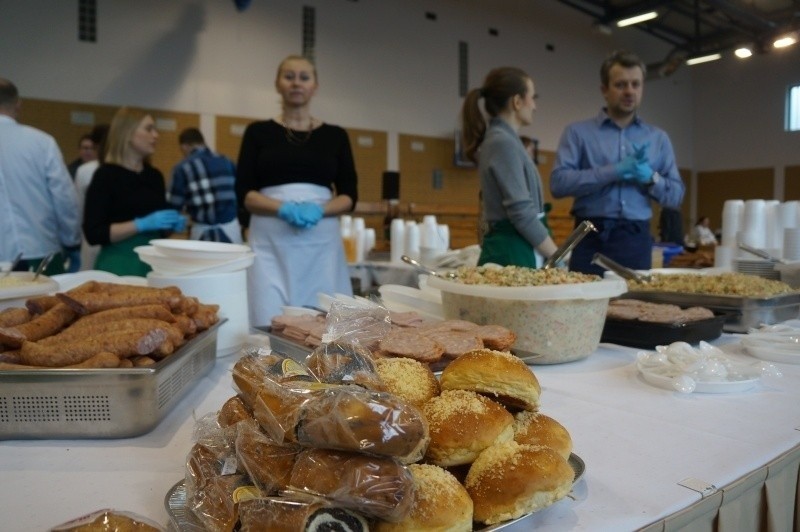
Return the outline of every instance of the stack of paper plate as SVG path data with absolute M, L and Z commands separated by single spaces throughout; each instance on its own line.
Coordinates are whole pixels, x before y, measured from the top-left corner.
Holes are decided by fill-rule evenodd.
M 778 280 L 780 279 L 780 272 L 775 269 L 775 262 L 764 259 L 736 259 L 734 262 L 734 270 L 739 273 L 754 275 L 767 279 Z

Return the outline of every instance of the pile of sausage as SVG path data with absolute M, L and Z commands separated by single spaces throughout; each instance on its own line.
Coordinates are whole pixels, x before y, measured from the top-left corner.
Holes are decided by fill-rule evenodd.
M 178 287 L 158 288 L 89 281 L 71 290 L 53 295 L 32 298 L 26 301 L 26 308 L 11 308 L 0 311 L 0 370 L 47 368 L 118 368 L 148 366 L 171 354 L 197 333 L 210 327 L 218 321 L 218 305 L 204 304 L 192 297 L 184 296 Z

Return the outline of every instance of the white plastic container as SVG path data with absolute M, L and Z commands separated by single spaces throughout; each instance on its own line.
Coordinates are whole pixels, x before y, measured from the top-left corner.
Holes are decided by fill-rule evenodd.
M 219 329 L 217 341 L 217 356 L 224 356 L 237 352 L 249 333 L 248 299 L 247 286 L 247 268 L 232 272 L 215 273 L 203 275 L 168 275 L 151 272 L 147 275 L 148 285 L 156 287 L 177 286 L 185 295 L 197 297 L 203 304 L 216 304 L 220 306 L 219 316 L 228 320 Z
M 595 282 L 525 287 L 511 287 L 465 284 L 431 276 L 427 282 L 427 286 L 441 291 L 444 314 L 447 319 L 461 319 L 481 324 L 497 324 L 511 329 L 518 336 L 511 351 L 532 364 L 553 364 L 573 361 L 588 357 L 599 345 L 605 320 L 609 299 L 618 296 L 627 291 L 625 280 L 604 280 Z

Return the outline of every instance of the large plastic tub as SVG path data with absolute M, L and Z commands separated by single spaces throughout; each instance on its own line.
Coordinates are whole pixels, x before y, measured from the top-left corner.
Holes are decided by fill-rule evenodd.
M 597 349 L 603 329 L 609 299 L 620 295 L 628 289 L 624 280 L 606 280 L 584 283 L 521 287 L 512 287 L 464 284 L 440 278 L 430 277 L 427 286 L 441 290 L 444 315 L 449 319 L 462 319 L 481 324 L 498 324 L 511 329 L 518 336 L 511 351 L 531 364 L 553 364 L 579 360 L 587 357 Z

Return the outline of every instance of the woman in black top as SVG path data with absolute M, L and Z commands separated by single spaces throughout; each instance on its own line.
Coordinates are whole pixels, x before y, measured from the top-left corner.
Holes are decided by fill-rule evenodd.
M 109 129 L 105 162 L 97 169 L 87 190 L 84 210 L 83 229 L 86 240 L 91 244 L 103 246 L 93 268 L 121 275 L 146 275 L 150 270 L 149 266 L 139 260 L 134 247 L 148 244 L 151 239 L 163 237 L 163 231 L 182 231 L 185 227 L 185 220 L 178 211 L 168 208 L 163 174 L 147 163 L 147 158 L 153 154 L 158 136 L 153 118 L 142 110 L 124 107 L 115 114 Z
M 252 123 L 245 131 L 237 164 L 237 193 L 239 201 L 251 215 L 249 241 L 256 254 L 255 264 L 249 269 L 250 315 L 252 325 L 268 325 L 272 317 L 280 313 L 283 305 L 317 305 L 317 292 L 353 294 L 336 216 L 353 209 L 357 200 L 357 177 L 348 136 L 343 128 L 325 123 L 310 115 L 310 102 L 318 87 L 315 67 L 307 58 L 290 55 L 279 66 L 275 86 L 282 99 L 282 114 L 274 119 Z

